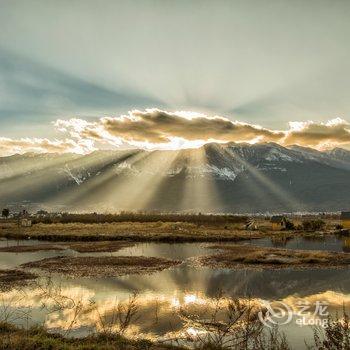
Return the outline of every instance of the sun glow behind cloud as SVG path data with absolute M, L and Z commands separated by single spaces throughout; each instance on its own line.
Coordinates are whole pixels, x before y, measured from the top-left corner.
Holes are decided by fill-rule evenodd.
M 231 142 L 251 144 L 265 142 L 274 142 L 284 146 L 295 144 L 322 150 L 328 148 L 342 146 L 346 148 L 350 147 L 350 123 L 340 118 L 335 118 L 325 122 L 306 121 L 302 122 L 293 121 L 289 122 L 289 128 L 285 130 L 274 130 L 258 125 L 231 120 L 225 117 L 215 115 L 211 116 L 200 113 L 188 111 L 181 111 L 169 112 L 154 108 L 142 111 L 133 110 L 124 115 L 100 118 L 94 121 L 76 118 L 68 119 L 57 119 L 53 126 L 64 135 L 65 139 L 55 140 L 32 138 L 13 139 L 0 137 L 1 155 L 30 152 L 45 153 L 69 153 L 86 154 L 98 149 L 135 148 L 150 150 L 160 149 L 173 150 L 192 148 L 198 148 L 207 143 L 226 143 Z

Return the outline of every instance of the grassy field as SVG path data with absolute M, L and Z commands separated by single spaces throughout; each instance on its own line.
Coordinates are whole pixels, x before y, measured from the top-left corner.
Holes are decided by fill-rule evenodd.
M 237 224 L 203 225 L 199 225 L 192 223 L 181 222 L 177 223 L 167 222 L 150 222 L 146 223 L 132 222 L 120 222 L 116 223 L 103 223 L 97 224 L 69 223 L 65 224 L 61 223 L 48 224 L 40 223 L 36 224 L 31 227 L 19 227 L 13 223 L 0 223 L 0 237 L 6 238 L 23 239 L 33 239 L 55 241 L 103 241 L 124 240 L 142 242 L 193 242 L 236 241 L 241 239 L 258 238 L 265 236 L 269 232 L 257 231 L 249 231 L 243 230 L 243 226 Z
M 321 232 L 307 232 L 302 230 L 280 231 L 272 231 L 268 222 L 263 221 L 258 230 L 245 230 L 243 224 L 199 224 L 184 222 L 131 222 L 97 223 L 90 224 L 82 223 L 55 223 L 51 224 L 39 223 L 35 224 L 31 227 L 19 227 L 14 223 L 8 223 L 4 222 L 0 223 L 0 238 L 25 239 L 29 238 L 34 239 L 52 241 L 115 241 L 124 240 L 138 242 L 199 242 L 234 241 L 267 237 L 292 237 L 298 235 L 316 235 L 324 233 L 334 233 L 334 228 L 330 224 Z
M 126 212 L 122 212 L 117 214 L 82 213 L 64 213 L 60 215 L 39 216 L 32 219 L 34 223 L 73 223 L 75 222 L 88 224 L 89 223 L 103 223 L 126 222 L 139 222 L 143 223 L 148 222 L 185 222 L 199 224 L 234 224 L 245 223 L 247 219 L 247 216 L 227 214 L 220 215 L 218 214 L 192 214 L 188 213 L 184 214 L 172 213 L 148 213 Z
M 254 238 L 271 237 L 292 237 L 298 235 L 319 235 L 325 233 L 334 233 L 339 220 L 332 217 L 321 219 L 317 217 L 308 217 L 303 220 L 299 218 L 290 219 L 295 226 L 290 230 L 273 231 L 269 218 L 254 218 L 254 225 L 259 229 L 251 230 L 245 230 L 246 218 L 237 216 L 193 215 L 136 215 L 126 214 L 120 215 L 69 214 L 65 216 L 48 220 L 35 218 L 31 227 L 20 227 L 15 220 L 0 220 L 0 238 L 29 239 L 27 238 L 52 241 L 118 241 L 124 240 L 138 242 L 205 242 L 234 241 Z M 306 228 L 306 222 L 313 223 L 321 222 L 323 227 Z

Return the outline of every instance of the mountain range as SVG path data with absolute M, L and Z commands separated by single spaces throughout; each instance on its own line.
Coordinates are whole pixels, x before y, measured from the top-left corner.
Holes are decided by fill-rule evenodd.
M 98 151 L 86 155 L 68 154 L 36 154 L 30 153 L 0 158 L 0 206 L 25 207 L 55 211 L 67 211 L 112 212 L 126 210 L 149 210 L 182 212 L 241 213 L 290 212 L 321 211 L 336 211 L 350 209 L 350 151 L 339 148 L 327 151 L 318 151 L 314 149 L 297 146 L 284 147 L 274 143 L 254 144 L 223 144 L 211 143 L 197 149 L 148 151 L 139 149 Z

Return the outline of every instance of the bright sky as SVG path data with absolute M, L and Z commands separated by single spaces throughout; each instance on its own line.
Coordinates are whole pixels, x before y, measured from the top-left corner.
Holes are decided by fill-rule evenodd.
M 328 124 L 330 120 L 343 125 L 342 144 L 348 144 L 347 134 L 350 111 L 350 2 L 345 0 L 280 0 L 180 1 L 160 0 L 156 1 L 80 0 L 0 0 L 0 137 L 11 141 L 26 138 L 31 142 L 36 138 L 60 139 L 72 136 L 64 135 L 53 126 L 55 121 L 75 118 L 100 125 L 104 117 L 118 117 L 135 109 L 144 111 L 148 108 L 157 108 L 166 111 L 187 111 L 203 113 L 207 116 L 223 116 L 229 120 L 257 125 L 275 131 L 291 129 L 288 122 L 310 122 Z M 120 142 L 120 134 L 113 134 L 115 144 Z

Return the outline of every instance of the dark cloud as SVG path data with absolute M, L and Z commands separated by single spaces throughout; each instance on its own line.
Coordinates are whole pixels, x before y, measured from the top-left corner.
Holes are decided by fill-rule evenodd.
M 101 140 L 107 136 L 121 139 L 124 141 L 155 143 L 168 143 L 174 138 L 181 138 L 190 141 L 203 140 L 201 141 L 214 140 L 223 142 L 236 141 L 245 141 L 259 138 L 260 141 L 277 141 L 284 136 L 283 132 L 270 130 L 246 123 L 234 122 L 222 117 L 209 117 L 204 115 L 185 112 L 178 112 L 172 113 L 155 109 L 151 109 L 144 111 L 133 111 L 128 114 L 120 117 L 113 117 L 101 118 L 97 123 L 90 123 L 80 130 L 80 135 L 83 137 L 90 136 L 95 139 L 98 134 Z M 69 128 L 69 122 L 59 120 L 58 125 L 64 125 Z M 72 125 L 76 132 L 78 128 L 73 122 Z

